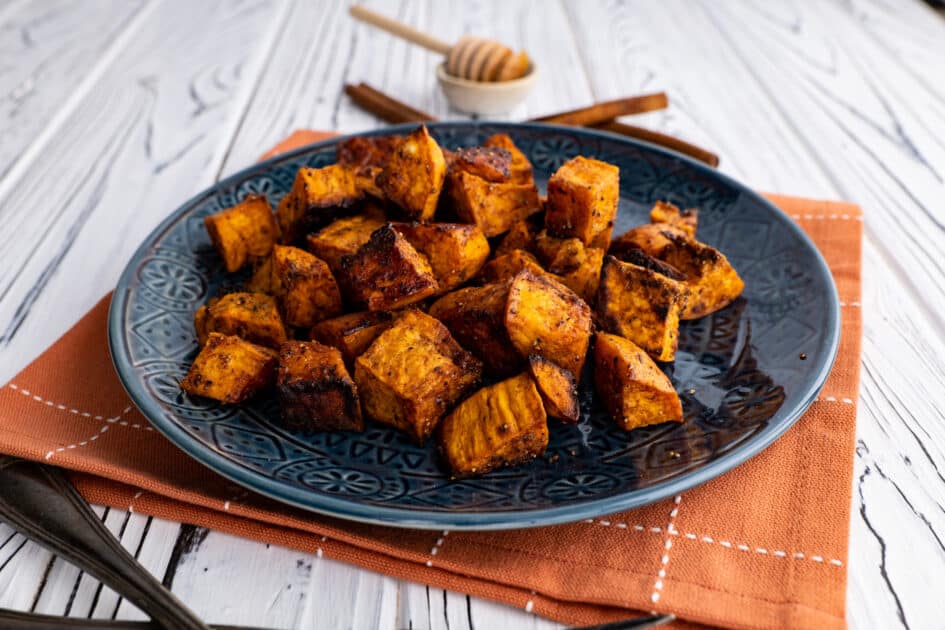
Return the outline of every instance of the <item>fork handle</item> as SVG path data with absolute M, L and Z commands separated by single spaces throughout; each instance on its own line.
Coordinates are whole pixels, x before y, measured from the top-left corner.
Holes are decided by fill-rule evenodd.
M 209 630 L 207 626 L 130 555 L 104 525 L 59 469 L 53 467 L 8 456 L 0 456 L 0 518 L 25 535 L 84 570 L 128 599 L 149 615 L 154 622 L 162 627 L 186 630 Z

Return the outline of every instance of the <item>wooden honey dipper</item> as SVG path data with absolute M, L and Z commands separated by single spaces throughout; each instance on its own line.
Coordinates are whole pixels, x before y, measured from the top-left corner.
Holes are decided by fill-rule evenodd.
M 497 41 L 465 35 L 452 45 L 402 23 L 370 10 L 360 5 L 353 5 L 350 9 L 351 15 L 357 19 L 373 25 L 392 34 L 445 56 L 445 70 L 452 76 L 479 82 L 500 82 L 522 78 L 530 72 L 532 65 L 528 56 L 524 51 L 516 53 Z

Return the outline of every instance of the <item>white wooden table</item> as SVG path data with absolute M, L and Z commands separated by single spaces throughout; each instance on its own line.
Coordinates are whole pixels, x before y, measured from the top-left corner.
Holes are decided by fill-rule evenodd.
M 536 2 L 497 0 L 467 3 L 371 1 L 371 6 L 450 40 L 465 32 L 486 34 L 527 49 L 544 71 L 535 93 L 509 119 L 521 119 L 613 97 L 661 89 L 669 92 L 672 108 L 631 121 L 692 140 L 721 154 L 723 171 L 761 190 L 855 201 L 865 210 L 863 379 L 860 398 L 848 594 L 849 619 L 854 628 L 941 627 L 945 624 L 945 368 L 945 182 L 945 18 L 915 0 L 708 1 Z M 296 127 L 358 131 L 379 125 L 342 95 L 342 84 L 364 80 L 446 120 L 459 118 L 436 89 L 433 55 L 351 21 L 341 3 L 306 0 L 86 0 L 0 0 L 0 381 L 9 380 L 111 288 L 138 242 L 175 206 L 220 178 L 247 165 Z M 501 605 L 385 577 L 334 561 L 118 510 L 100 510 L 104 521 L 139 559 L 207 620 L 284 628 L 550 628 L 556 625 Z M 142 618 L 140 612 L 77 570 L 0 524 L 0 606 L 75 617 Z

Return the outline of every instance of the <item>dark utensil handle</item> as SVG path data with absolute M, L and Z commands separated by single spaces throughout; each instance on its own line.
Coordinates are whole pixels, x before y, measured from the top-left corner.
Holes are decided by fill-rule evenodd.
M 7 630 L 60 630 L 64 629 L 87 630 L 158 630 L 161 626 L 151 621 L 106 620 L 62 617 L 0 609 L 0 628 Z M 266 629 L 223 625 L 212 625 L 211 630 L 264 630 Z
M 146 570 L 121 546 L 61 472 L 54 467 L 7 456 L 0 456 L 0 518 L 22 533 L 79 567 L 120 593 L 149 615 L 156 624 L 168 628 L 187 630 L 208 630 L 206 625 Z
M 675 620 L 675 616 L 671 614 L 653 614 L 653 615 L 617 621 L 592 626 L 578 627 L 572 628 L 569 630 L 640 630 L 662 626 Z

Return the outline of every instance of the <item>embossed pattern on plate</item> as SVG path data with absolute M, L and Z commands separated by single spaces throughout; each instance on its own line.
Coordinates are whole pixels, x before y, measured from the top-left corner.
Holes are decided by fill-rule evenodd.
M 534 526 L 577 520 L 649 503 L 709 480 L 759 452 L 797 420 L 819 391 L 834 360 L 839 337 L 839 311 L 835 288 L 826 265 L 807 237 L 782 213 L 751 190 L 702 165 L 659 148 L 600 132 L 542 125 L 463 122 L 431 124 L 431 131 L 446 148 L 479 144 L 491 133 L 508 132 L 532 161 L 540 188 L 556 168 L 575 154 L 593 156 L 620 166 L 621 198 L 616 234 L 647 220 L 648 207 L 658 198 L 700 209 L 699 238 L 723 250 L 747 282 L 744 296 L 727 308 L 704 319 L 682 324 L 677 362 L 664 366 L 683 400 L 685 423 L 643 428 L 628 434 L 615 427 L 595 401 L 586 378 L 582 396 L 582 421 L 575 427 L 552 422 L 548 456 L 528 465 L 465 480 L 449 480 L 432 447 L 416 447 L 397 431 L 369 421 L 365 433 L 298 434 L 279 427 L 277 401 L 265 396 L 242 406 L 225 406 L 187 396 L 176 386 L 197 351 L 191 313 L 222 285 L 234 282 L 223 270 L 202 225 L 202 218 L 253 193 L 266 193 L 274 206 L 290 188 L 298 167 L 333 163 L 335 141 L 320 143 L 262 163 L 229 178 L 183 205 L 149 236 L 131 260 L 116 289 L 109 317 L 109 338 L 116 369 L 132 399 L 157 428 L 191 456 L 246 487 L 291 504 L 340 517 L 410 527 L 486 529 Z M 395 127 L 372 133 L 396 133 Z

